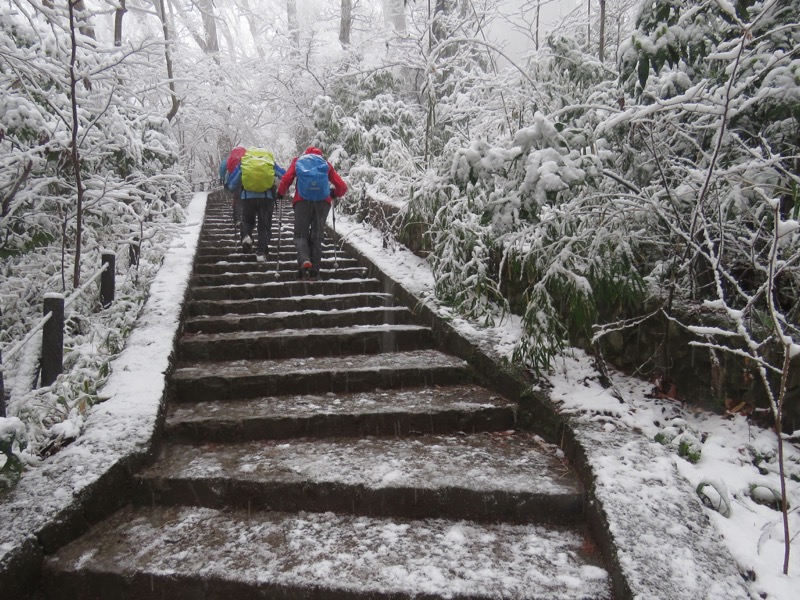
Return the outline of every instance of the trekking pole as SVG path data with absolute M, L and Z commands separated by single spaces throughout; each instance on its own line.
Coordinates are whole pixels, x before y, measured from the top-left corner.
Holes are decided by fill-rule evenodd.
M 279 268 L 280 252 L 282 232 L 282 211 L 283 199 L 277 199 L 278 209 L 278 235 L 276 257 L 275 278 L 279 278 Z
M 333 233 L 334 255 L 334 271 L 336 272 L 338 269 L 337 246 L 336 234 L 335 203 L 335 198 L 332 198 L 331 206 L 333 221 Z

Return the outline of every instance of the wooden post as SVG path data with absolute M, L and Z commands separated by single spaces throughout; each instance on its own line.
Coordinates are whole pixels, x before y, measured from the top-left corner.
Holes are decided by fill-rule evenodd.
M 101 275 L 100 292 L 100 297 L 102 308 L 108 308 L 114 300 L 115 288 L 115 256 L 114 252 L 108 251 L 102 251 L 102 264 L 108 266 Z
M 4 378 L 2 362 L 2 351 L 0 351 L 0 419 L 7 416 L 6 410 L 5 399 L 4 382 Z
M 2 352 L 0 349 L 0 419 L 7 416 L 5 401 L 4 378 L 4 373 L 2 361 Z M 2 316 L 2 311 L 0 308 L 0 316 Z
M 134 238 L 135 241 L 129 245 L 129 266 L 139 266 L 140 248 L 140 239 L 138 236 Z
M 40 382 L 42 386 L 48 386 L 55 382 L 56 378 L 63 372 L 64 315 L 65 300 L 63 295 L 56 293 L 49 293 L 44 296 L 43 315 L 51 314 L 50 318 L 45 324 L 42 331 L 41 372 Z

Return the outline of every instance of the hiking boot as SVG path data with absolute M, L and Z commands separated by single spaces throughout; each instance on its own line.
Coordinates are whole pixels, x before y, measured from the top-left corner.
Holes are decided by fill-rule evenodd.
M 248 235 L 249 236 L 245 236 L 242 240 L 242 249 L 244 253 L 248 253 L 251 251 L 253 243 L 252 238 Z
M 317 269 L 312 269 L 314 268 L 307 270 L 308 276 L 307 278 L 311 281 L 317 281 L 319 278 L 319 270 Z
M 311 273 L 313 265 L 308 259 L 302 263 L 302 265 L 298 271 L 298 279 L 305 280 L 311 280 Z
M 258 253 L 257 252 L 256 257 L 257 262 L 262 263 L 263 263 L 266 261 L 266 257 L 264 253 Z

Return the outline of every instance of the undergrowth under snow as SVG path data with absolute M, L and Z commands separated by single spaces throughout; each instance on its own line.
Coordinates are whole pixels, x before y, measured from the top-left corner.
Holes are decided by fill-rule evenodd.
M 112 361 L 122 350 L 149 293 L 150 284 L 158 272 L 171 242 L 183 229 L 186 217 L 182 204 L 166 205 L 160 214 L 152 213 L 151 220 L 144 225 L 138 263 L 132 262 L 128 245 L 121 245 L 115 260 L 115 300 L 108 308 L 102 308 L 99 299 L 99 279 L 88 282 L 101 266 L 101 251 L 87 253 L 83 262 L 82 284 L 88 283 L 82 292 L 64 291 L 58 251 L 29 252 L 4 260 L 0 276 L 0 295 L 3 351 L 2 370 L 6 395 L 6 418 L 0 418 L 0 490 L 12 484 L 25 468 L 37 465 L 40 461 L 78 438 L 91 407 L 106 400 L 102 388 L 110 373 Z M 40 386 L 42 298 L 47 293 L 60 293 L 65 297 L 65 320 L 63 374 L 50 386 Z M 29 333 L 34 335 L 23 344 Z

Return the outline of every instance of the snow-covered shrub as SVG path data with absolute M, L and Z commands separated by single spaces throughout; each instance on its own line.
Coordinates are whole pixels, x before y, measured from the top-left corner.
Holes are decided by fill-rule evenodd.
M 21 420 L 15 417 L 0 417 L 0 492 L 14 484 L 23 470 L 23 463 L 19 456 L 20 450 L 24 448 L 26 444 L 25 426 Z
M 412 207 L 424 201 L 438 210 L 430 232 L 433 252 L 431 258 L 440 291 L 468 314 L 489 319 L 509 305 L 523 316 L 524 331 L 513 356 L 542 373 L 570 335 L 587 336 L 599 313 L 607 318 L 640 304 L 645 287 L 636 268 L 639 252 L 634 231 L 642 228 L 643 218 L 604 196 L 604 155 L 585 152 L 587 144 L 586 119 L 576 108 L 569 125 L 535 112 L 529 125 L 521 128 L 504 144 L 491 145 L 478 139 L 455 152 L 448 179 L 431 181 L 413 198 Z
M 776 510 L 781 510 L 782 502 L 781 493 L 777 490 L 764 484 L 750 484 L 748 488 L 748 495 L 755 503 L 770 507 Z
M 702 480 L 696 488 L 696 493 L 705 506 L 716 511 L 726 518 L 730 517 L 732 513 L 731 499 L 726 485 L 720 480 Z
M 336 103 L 333 97 L 320 96 L 315 99 L 313 107 L 314 121 L 313 125 L 317 132 L 315 140 L 336 166 L 345 169 L 351 191 L 350 200 L 342 205 L 343 210 L 356 213 L 361 209 L 357 200 L 365 193 L 370 197 L 406 198 L 419 172 L 416 160 L 419 150 L 417 123 L 419 118 L 418 111 L 390 92 L 393 86 L 391 78 L 381 77 L 380 81 L 387 87 L 388 91 L 377 90 L 375 85 L 369 87 L 378 93 L 372 97 L 366 97 L 355 103 L 350 96 L 342 91 L 339 95 L 349 99 L 343 106 Z
M 680 456 L 692 463 L 696 463 L 700 460 L 702 452 L 702 436 L 692 429 L 684 419 L 678 418 L 674 418 L 654 437 L 655 441 L 671 448 Z

